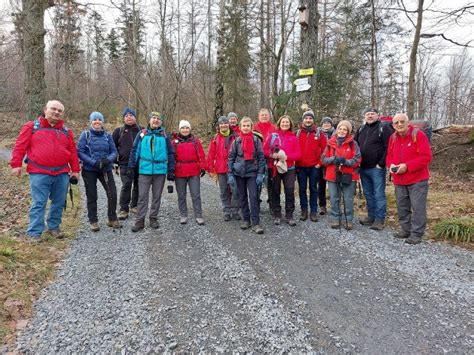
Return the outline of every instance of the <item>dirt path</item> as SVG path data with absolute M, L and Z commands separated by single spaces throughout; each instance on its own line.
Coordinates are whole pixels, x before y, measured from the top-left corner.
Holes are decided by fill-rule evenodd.
M 439 243 L 410 246 L 391 237 L 389 231 L 377 233 L 358 225 L 352 233 L 330 230 L 325 221 L 300 223 L 295 227 L 271 225 L 267 206 L 263 204 L 264 236 L 240 230 L 237 222 L 223 222 L 217 187 L 205 177 L 202 188 L 206 226 L 197 226 L 192 219 L 188 225 L 179 225 L 176 196 L 165 193 L 160 216 L 161 227 L 159 232 L 149 230 L 136 234 L 130 232 L 131 221 L 127 221 L 124 231 L 117 233 L 105 228 L 97 234 L 90 233 L 85 223 L 54 283 L 46 291 L 36 306 L 36 315 L 25 332 L 18 337 L 17 350 L 29 353 L 47 352 L 190 351 L 236 351 L 275 352 L 298 351 L 371 353 L 473 353 L 473 258 L 471 252 Z

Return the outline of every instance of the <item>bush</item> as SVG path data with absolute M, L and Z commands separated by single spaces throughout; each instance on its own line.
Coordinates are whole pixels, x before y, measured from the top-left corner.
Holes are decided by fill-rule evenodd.
M 453 240 L 457 242 L 462 242 L 469 243 L 473 242 L 474 228 L 474 218 L 470 217 L 460 217 L 458 218 L 454 218 L 443 220 L 435 225 L 434 228 L 435 236 L 438 238 Z

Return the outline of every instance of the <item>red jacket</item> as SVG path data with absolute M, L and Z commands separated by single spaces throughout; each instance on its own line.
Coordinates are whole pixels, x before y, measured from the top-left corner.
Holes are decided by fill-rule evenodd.
M 76 173 L 80 171 L 79 161 L 72 131 L 64 126 L 64 121 L 59 121 L 53 128 L 44 116 L 40 116 L 37 121 L 30 121 L 24 124 L 16 141 L 12 154 L 10 165 L 13 168 L 21 167 L 23 160 L 26 154 L 28 160 L 27 173 L 37 173 L 51 175 L 57 175 L 72 172 Z M 35 128 L 35 122 L 39 123 Z
M 361 156 L 359 147 L 351 135 L 347 135 L 341 145 L 337 147 L 337 135 L 335 135 L 329 139 L 326 149 L 324 151 L 322 158 L 323 162 L 326 167 L 326 171 L 325 180 L 335 182 L 336 180 L 336 169 L 340 169 L 343 174 L 352 174 L 352 180 L 356 182 L 359 178 L 358 170 L 361 160 Z M 343 157 L 347 160 L 344 165 L 336 167 L 334 163 L 334 158 L 337 156 Z
M 273 123 L 269 122 L 261 123 L 263 122 L 259 122 L 255 124 L 253 130 L 257 131 L 261 133 L 263 137 L 263 142 L 266 142 L 266 140 L 269 135 L 277 130 L 277 128 Z
M 302 126 L 298 132 L 297 135 L 300 144 L 301 154 L 301 158 L 296 162 L 296 166 L 301 167 L 314 167 L 317 165 L 322 165 L 321 157 L 327 144 L 326 135 L 322 132 L 318 132 L 318 128 L 313 125 L 309 129 Z
M 287 165 L 288 169 L 289 169 L 295 166 L 295 161 L 301 158 L 301 154 L 300 145 L 296 136 L 294 132 L 290 131 L 283 131 L 279 129 L 275 132 L 269 135 L 266 140 L 264 146 L 264 153 L 267 158 L 268 162 L 268 167 L 274 169 L 274 160 L 269 156 L 274 153 L 277 146 L 279 149 L 284 151 L 287 156 Z
M 410 185 L 425 180 L 429 178 L 429 165 L 432 159 L 432 154 L 430 145 L 427 137 L 422 130 L 417 130 L 414 138 L 413 133 L 414 128 L 410 127 L 406 136 L 400 136 L 397 132 L 393 133 L 389 140 L 386 162 L 387 169 L 392 164 L 398 165 L 405 162 L 408 170 L 402 174 L 397 174 L 391 173 L 394 185 Z
M 234 125 L 236 126 L 230 126 L 231 131 L 235 134 L 238 135 L 240 133 L 240 129 L 239 125 Z
M 185 138 L 177 134 L 173 134 L 171 142 L 175 153 L 175 177 L 184 177 L 199 176 L 201 170 L 206 168 L 206 163 L 205 154 L 201 142 L 197 137 L 190 135 Z
M 212 173 L 224 174 L 228 172 L 228 166 L 227 166 L 230 149 L 233 141 L 235 140 L 236 136 L 231 132 L 228 137 L 224 137 L 222 134 L 218 133 L 212 138 L 209 145 L 207 161 L 207 170 Z

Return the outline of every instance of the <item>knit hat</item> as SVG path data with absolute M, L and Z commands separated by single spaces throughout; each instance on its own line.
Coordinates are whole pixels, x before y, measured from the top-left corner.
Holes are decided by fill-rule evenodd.
M 122 117 L 124 117 L 128 114 L 132 114 L 135 118 L 136 116 L 136 112 L 132 109 L 128 107 L 125 107 L 122 113 Z
M 91 113 L 89 117 L 90 122 L 94 121 L 95 120 L 100 120 L 103 124 L 105 120 L 103 114 L 99 112 L 95 111 Z
M 149 120 L 153 117 L 157 117 L 161 120 L 163 120 L 162 117 L 161 113 L 156 111 L 152 111 L 148 114 L 148 118 Z
M 352 131 L 352 125 L 349 121 L 345 120 L 343 120 L 338 123 L 337 128 L 339 128 L 340 126 L 344 126 L 348 129 L 348 133 L 349 135 Z
M 234 112 L 229 112 L 227 116 L 228 120 L 229 119 L 233 117 L 238 118 L 238 115 Z
M 191 129 L 191 125 L 190 125 L 189 121 L 185 120 L 181 120 L 179 123 L 179 130 L 184 127 L 187 127 Z
M 217 122 L 218 124 L 222 124 L 229 123 L 229 117 L 230 113 L 227 117 L 225 116 L 221 116 L 219 117 Z M 233 115 L 232 117 L 234 117 Z
M 321 124 L 321 125 L 325 123 L 330 123 L 331 125 L 333 124 L 333 120 L 329 117 L 324 117 L 323 119 L 322 117 Z
M 312 117 L 313 121 L 314 120 L 315 116 L 313 111 L 311 110 L 309 110 L 305 112 L 304 113 L 302 117 L 303 120 L 306 116 L 308 116 Z
M 365 115 L 366 113 L 373 112 L 378 114 L 378 112 L 376 108 L 372 108 L 370 107 L 365 109 L 364 108 L 363 115 Z

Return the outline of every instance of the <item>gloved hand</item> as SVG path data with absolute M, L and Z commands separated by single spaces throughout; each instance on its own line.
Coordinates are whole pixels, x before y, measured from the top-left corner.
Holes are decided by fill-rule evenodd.
M 119 175 L 119 169 L 120 171 L 119 166 L 118 164 L 114 164 L 113 167 L 114 171 L 115 169 L 115 174 L 118 175 Z
M 343 157 L 337 156 L 336 156 L 334 160 L 334 164 L 337 165 L 343 165 L 345 163 L 345 159 Z
M 126 171 L 126 175 L 129 179 L 133 179 L 134 175 L 134 169 L 129 167 L 129 169 L 128 167 Z
M 170 181 L 174 181 L 175 179 L 175 173 L 173 172 L 168 172 L 167 176 L 167 180 Z
M 230 174 L 228 174 L 227 179 L 227 183 L 230 185 L 235 185 L 236 183 L 236 181 L 234 175 Z
M 94 165 L 95 168 L 101 171 L 102 171 L 103 167 L 103 163 L 102 159 L 99 159 L 98 161 L 97 159 Z
M 71 176 L 69 180 L 69 183 L 73 185 L 79 184 L 78 183 L 78 178 L 75 176 Z
M 102 165 L 102 169 L 105 170 L 109 167 L 110 162 L 107 158 L 103 158 L 101 159 Z
M 262 186 L 264 179 L 264 174 L 258 174 L 256 180 L 257 187 L 260 188 Z
M 200 173 L 200 177 L 202 177 L 206 174 L 206 170 L 202 169 L 201 169 Z

